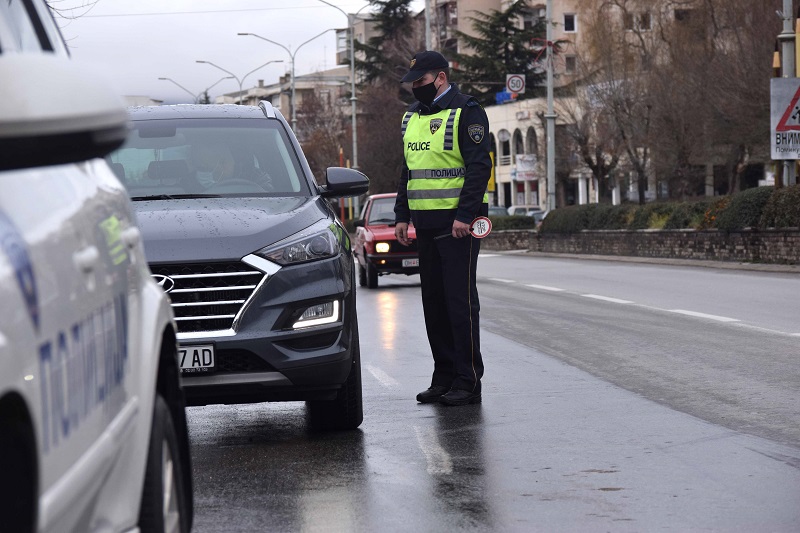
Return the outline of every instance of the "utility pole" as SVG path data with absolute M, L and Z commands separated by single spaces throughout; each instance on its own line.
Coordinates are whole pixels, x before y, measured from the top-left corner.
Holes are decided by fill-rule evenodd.
M 552 32 L 552 0 L 547 0 L 546 5 L 546 40 L 547 54 L 546 58 L 547 86 L 547 113 L 544 115 L 546 119 L 547 165 L 547 172 L 546 176 L 547 186 L 547 209 L 552 210 L 556 208 L 555 187 L 555 144 L 554 139 L 556 115 L 554 111 L 553 92 L 553 67 L 554 63 L 553 59 Z
M 793 11 L 793 0 L 783 0 L 783 9 L 781 15 L 783 22 L 783 27 L 782 32 L 777 36 L 778 40 L 781 44 L 781 77 L 788 78 L 796 77 L 795 56 L 795 39 Z M 794 160 L 784 160 L 783 164 L 784 166 L 783 171 L 784 183 L 788 186 L 797 184 L 797 178 Z
M 430 8 L 431 0 L 425 0 L 425 5 L 424 9 L 425 17 L 425 50 L 431 50 L 431 19 Z

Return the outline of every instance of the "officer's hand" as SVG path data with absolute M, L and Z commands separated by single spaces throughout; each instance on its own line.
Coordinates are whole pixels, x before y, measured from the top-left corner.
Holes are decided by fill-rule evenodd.
M 452 236 L 455 238 L 462 238 L 468 236 L 469 234 L 470 225 L 459 221 L 455 220 L 453 224 L 452 231 Z
M 395 226 L 395 235 L 397 239 L 402 245 L 406 246 L 410 246 L 410 241 L 408 237 L 408 223 L 398 222 Z

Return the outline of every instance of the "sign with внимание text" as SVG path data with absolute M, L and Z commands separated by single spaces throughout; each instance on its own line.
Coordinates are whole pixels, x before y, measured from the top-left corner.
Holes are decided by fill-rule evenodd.
M 771 82 L 771 157 L 775 160 L 791 160 L 800 159 L 800 78 L 773 78 Z

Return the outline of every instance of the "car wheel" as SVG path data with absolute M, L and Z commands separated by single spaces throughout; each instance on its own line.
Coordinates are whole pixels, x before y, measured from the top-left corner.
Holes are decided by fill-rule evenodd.
M 186 507 L 186 498 L 179 443 L 174 424 L 167 405 L 161 396 L 157 394 L 156 398 L 146 468 L 146 472 L 139 518 L 139 528 L 142 533 L 189 533 L 189 511 Z
M 0 478 L 0 530 L 30 533 L 36 531 L 38 495 L 37 486 L 38 475 L 35 456 L 36 444 L 33 429 L 15 418 L 5 419 L 0 414 L 0 470 L 3 474 Z
M 367 285 L 367 273 L 365 268 L 359 263 L 358 262 L 358 267 L 359 285 L 363 287 Z
M 376 267 L 369 262 L 366 262 L 366 286 L 371 289 L 378 288 L 378 272 Z
M 338 392 L 334 400 L 324 401 L 308 401 L 306 405 L 309 425 L 314 430 L 341 430 L 356 429 L 363 420 L 362 388 L 360 360 L 360 345 L 358 337 L 358 328 L 354 318 L 353 363 L 348 377 L 346 381 Z

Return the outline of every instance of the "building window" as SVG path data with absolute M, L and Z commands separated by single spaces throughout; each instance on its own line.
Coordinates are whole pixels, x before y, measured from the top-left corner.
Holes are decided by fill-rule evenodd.
M 576 56 L 572 55 L 566 55 L 565 58 L 565 70 L 567 73 L 574 74 L 577 69 L 577 60 Z
M 349 48 L 349 43 L 347 30 L 337 30 L 336 34 L 337 42 L 337 52 L 347 52 Z
M 536 26 L 545 22 L 546 9 L 542 7 L 538 7 L 531 8 L 525 11 L 522 18 L 523 22 L 523 29 L 528 30 L 534 29 Z
M 511 133 L 504 129 L 498 132 L 498 139 L 500 142 L 500 152 L 498 160 L 498 166 L 507 166 L 511 164 Z
M 627 12 L 623 14 L 623 26 L 626 31 L 650 31 L 652 28 L 652 20 L 649 12 L 643 12 L 635 15 Z
M 573 33 L 577 31 L 577 23 L 575 14 L 564 14 L 564 31 L 569 33 Z
M 625 30 L 630 31 L 634 30 L 634 17 L 632 13 L 626 12 L 623 15 L 623 26 Z
M 652 23 L 651 16 L 649 12 L 644 12 L 639 14 L 638 25 L 639 29 L 643 31 L 650 31 L 652 28 Z

